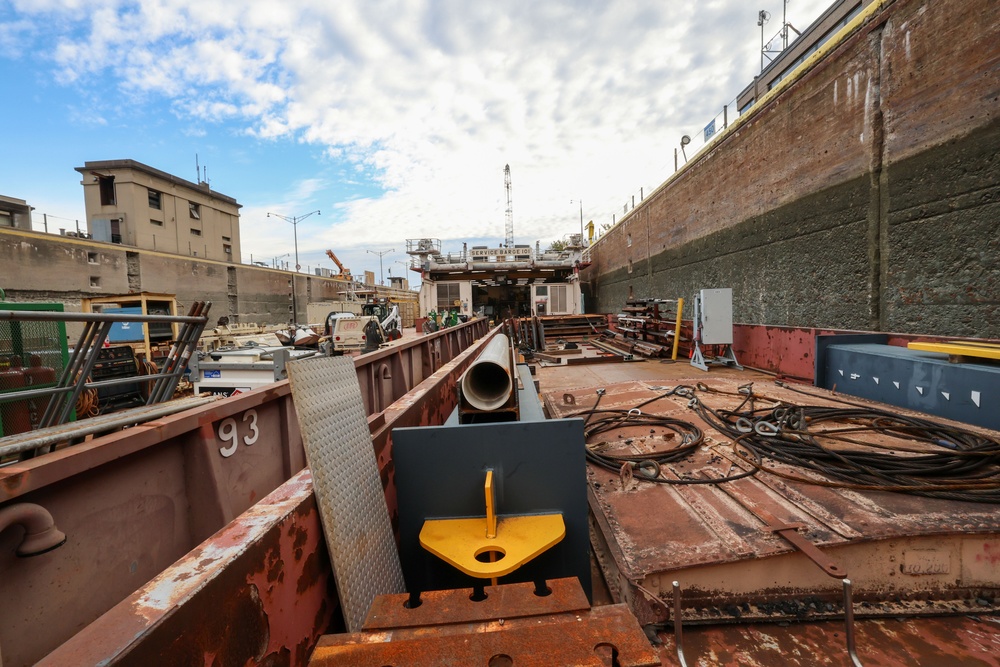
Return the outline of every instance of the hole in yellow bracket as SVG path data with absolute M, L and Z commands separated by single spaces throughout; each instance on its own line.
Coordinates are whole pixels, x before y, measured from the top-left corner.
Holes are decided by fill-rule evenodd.
M 475 554 L 475 559 L 482 563 L 493 563 L 498 562 L 503 559 L 506 555 L 505 551 L 494 548 L 487 547 L 478 550 Z

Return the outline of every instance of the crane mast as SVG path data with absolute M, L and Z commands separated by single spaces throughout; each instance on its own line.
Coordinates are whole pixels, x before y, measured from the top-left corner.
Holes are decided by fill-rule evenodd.
M 512 189 L 509 163 L 504 167 L 504 175 L 506 195 L 506 210 L 505 247 L 510 248 L 514 247 L 513 228 L 512 197 Z

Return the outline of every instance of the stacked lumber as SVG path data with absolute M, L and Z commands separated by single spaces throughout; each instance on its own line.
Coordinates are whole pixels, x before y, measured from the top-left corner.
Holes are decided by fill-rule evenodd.
M 671 357 L 673 352 L 674 338 L 679 336 L 679 342 L 690 342 L 690 337 L 684 335 L 683 324 L 679 330 L 678 324 L 683 306 L 683 299 L 660 299 L 646 298 L 640 299 L 630 298 L 617 318 L 616 327 L 617 333 L 612 332 L 606 343 L 628 352 L 646 357 Z

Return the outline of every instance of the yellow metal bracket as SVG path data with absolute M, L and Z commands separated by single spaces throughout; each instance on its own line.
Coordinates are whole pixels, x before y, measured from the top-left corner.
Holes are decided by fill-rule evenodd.
M 424 522 L 419 538 L 422 547 L 470 576 L 481 578 L 495 578 L 509 574 L 561 541 L 565 535 L 565 524 L 561 514 L 514 516 L 501 517 L 497 515 L 493 471 L 488 470 L 484 487 L 486 511 L 486 517 L 455 519 L 431 519 Z

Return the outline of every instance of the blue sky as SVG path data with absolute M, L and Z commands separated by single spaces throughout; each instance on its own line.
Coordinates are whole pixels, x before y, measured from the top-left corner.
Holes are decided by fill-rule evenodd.
M 85 218 L 77 168 L 86 161 L 130 158 L 194 181 L 196 153 L 214 189 L 243 203 L 241 230 L 244 262 L 292 253 L 291 225 L 265 216 L 270 211 L 292 216 L 322 210 L 298 226 L 300 264 L 333 268 L 323 252 L 330 247 L 352 271 L 378 270 L 378 258 L 367 250 L 394 250 L 382 262 L 400 274 L 406 238 L 440 237 L 444 250 L 459 251 L 463 242 L 497 244 L 504 236 L 503 164 L 512 166 L 515 242 L 544 245 L 579 229 L 579 199 L 583 199 L 584 219 L 608 225 L 633 195 L 653 190 L 673 172 L 673 151 L 683 133 L 699 140 L 702 128 L 750 82 L 759 65 L 758 8 L 773 13 L 765 37 L 780 29 L 781 0 L 689 0 L 561 0 L 472 3 L 461 0 L 296 0 L 0 0 L 0 72 L 7 98 L 1 110 L 4 160 L 0 161 L 0 194 L 28 200 L 40 230 L 43 212 L 50 216 L 50 231 Z M 829 4 L 826 0 L 790 0 L 788 21 L 803 29 Z

